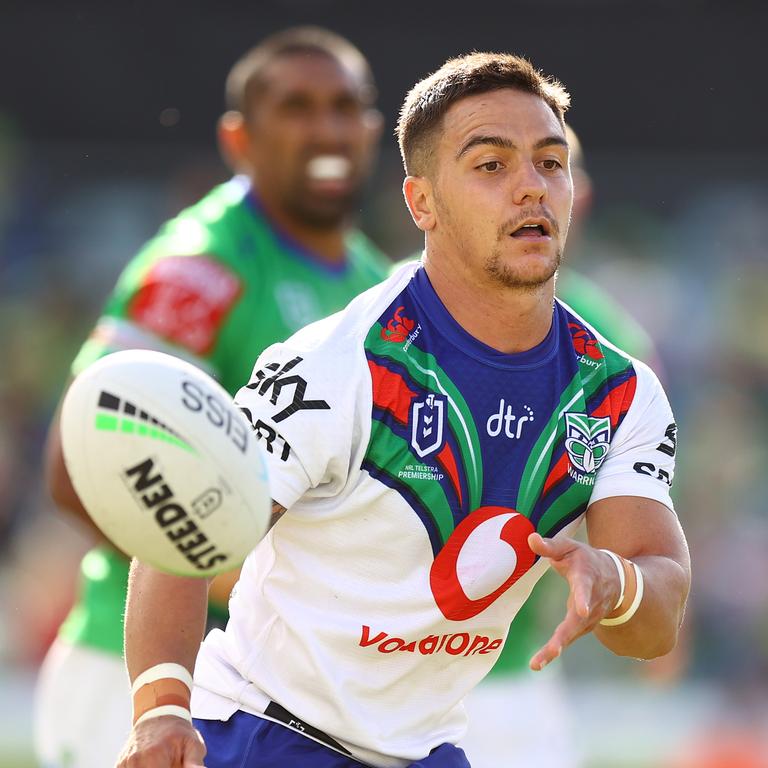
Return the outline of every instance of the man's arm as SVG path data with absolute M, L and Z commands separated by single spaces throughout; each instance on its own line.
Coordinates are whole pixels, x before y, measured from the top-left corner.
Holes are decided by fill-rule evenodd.
M 203 579 L 172 576 L 134 559 L 130 573 L 125 622 L 125 658 L 131 682 L 157 665 L 169 663 L 179 664 L 191 673 L 205 629 L 209 582 Z M 119 768 L 132 768 L 147 765 L 157 768 L 195 768 L 202 763 L 205 747 L 199 734 L 188 719 L 174 715 L 163 715 L 145 719 L 134 726 L 118 764 Z M 285 507 L 273 501 L 271 525 L 275 524 L 285 511 Z
M 161 572 L 134 559 L 130 572 L 125 624 L 125 657 L 132 684 L 139 675 L 160 664 L 178 663 L 191 674 L 205 629 L 208 584 L 207 580 L 175 576 Z M 135 724 L 118 761 L 119 768 L 136 768 L 149 764 L 155 768 L 196 768 L 202 766 L 205 747 L 199 734 L 188 719 L 174 715 L 165 715 L 144 720 Z
M 101 541 L 106 541 L 105 537 L 93 522 L 74 489 L 65 464 L 63 454 L 60 427 L 61 404 L 64 400 L 62 396 L 48 430 L 44 456 L 44 472 L 47 488 L 57 508 L 67 513 L 78 520 L 88 528 L 91 533 Z
M 659 502 L 641 497 L 623 496 L 602 499 L 590 506 L 587 513 L 588 545 L 569 538 L 545 539 L 533 533 L 528 541 L 534 552 L 549 559 L 553 568 L 568 581 L 570 589 L 566 615 L 549 640 L 531 659 L 530 667 L 536 671 L 559 656 L 563 649 L 588 632 L 593 631 L 602 644 L 618 655 L 648 659 L 668 653 L 675 645 L 690 586 L 690 560 L 686 541 L 677 518 L 669 508 Z M 635 563 L 641 570 L 644 585 L 642 599 L 636 612 L 628 622 L 614 626 L 603 626 L 599 622 L 614 611 L 620 592 L 620 581 L 616 564 L 602 549 L 607 549 Z

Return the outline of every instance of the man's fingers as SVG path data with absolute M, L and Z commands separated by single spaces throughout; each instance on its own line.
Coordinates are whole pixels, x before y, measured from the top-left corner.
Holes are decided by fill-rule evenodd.
M 529 663 L 530 668 L 534 671 L 540 671 L 552 661 L 558 657 L 562 651 L 562 647 L 557 644 L 554 639 L 550 639 L 531 659 Z
M 575 570 L 568 572 L 566 576 L 572 597 L 574 610 L 581 619 L 586 619 L 590 613 L 590 600 L 593 589 L 593 579 L 581 572 Z
M 577 613 L 573 608 L 569 608 L 564 619 L 557 627 L 548 641 L 531 659 L 529 665 L 532 670 L 539 671 L 552 661 L 559 657 L 563 650 L 584 634 L 590 629 L 591 623 Z
M 561 537 L 557 539 L 547 538 L 542 537 L 539 533 L 534 532 L 529 535 L 528 540 L 528 545 L 534 553 L 546 558 L 558 559 L 563 557 L 572 551 L 576 542 L 568 537 Z
M 182 768 L 204 768 L 203 761 L 207 750 L 200 732 L 195 729 L 196 740 L 192 742 L 187 742 L 184 752 L 184 760 Z
M 528 538 L 528 545 L 534 553 L 550 559 L 552 567 L 562 576 L 567 579 L 577 613 L 584 619 L 589 615 L 591 606 L 590 598 L 593 586 L 593 579 L 587 576 L 579 557 L 566 557 L 577 551 L 580 546 L 578 542 L 567 537 L 555 539 L 544 538 L 539 533 L 531 533 Z

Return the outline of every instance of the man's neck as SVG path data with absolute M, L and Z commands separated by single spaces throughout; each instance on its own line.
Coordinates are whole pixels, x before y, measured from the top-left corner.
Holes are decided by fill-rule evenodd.
M 543 342 L 550 330 L 553 318 L 554 278 L 535 288 L 513 288 L 497 285 L 490 282 L 481 285 L 467 277 L 464 272 L 430 258 L 428 252 L 423 262 L 428 276 L 437 294 L 454 319 L 472 336 L 495 350 L 508 354 L 527 351 Z
M 338 265 L 344 262 L 346 256 L 345 235 L 346 229 L 343 223 L 336 227 L 320 228 L 307 224 L 270 201 L 260 197 L 259 201 L 270 220 L 275 224 L 276 228 L 298 243 L 303 248 L 309 251 L 322 261 L 330 265 Z

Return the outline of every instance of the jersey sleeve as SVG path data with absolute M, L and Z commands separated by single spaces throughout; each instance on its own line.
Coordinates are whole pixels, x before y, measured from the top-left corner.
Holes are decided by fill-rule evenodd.
M 150 348 L 184 358 L 218 378 L 219 374 L 213 355 L 219 332 L 241 292 L 241 279 L 213 254 L 169 255 L 152 244 L 129 263 L 121 275 L 92 332 L 73 363 L 73 373 L 78 373 L 96 359 L 110 352 L 132 348 Z
M 669 402 L 655 374 L 645 364 L 634 361 L 637 377 L 637 389 L 632 403 L 623 421 L 617 429 L 606 458 L 598 470 L 590 503 L 613 496 L 639 496 L 656 500 L 673 510 L 670 489 L 673 481 L 677 438 L 677 429 Z
M 273 500 L 289 510 L 298 500 L 321 499 L 339 495 L 346 485 L 353 467 L 358 466 L 364 436 L 358 416 L 362 411 L 360 402 L 370 397 L 370 383 L 362 345 L 351 341 L 341 345 L 314 342 L 317 334 L 333 333 L 336 315 L 307 327 L 286 342 L 269 347 L 259 356 L 248 384 L 240 389 L 234 399 L 250 422 L 264 450 Z

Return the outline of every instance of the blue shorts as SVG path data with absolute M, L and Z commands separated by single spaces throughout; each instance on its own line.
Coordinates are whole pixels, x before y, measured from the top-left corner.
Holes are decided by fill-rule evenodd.
M 228 721 L 194 719 L 194 724 L 203 736 L 208 750 L 204 763 L 207 768 L 307 768 L 366 768 L 365 764 L 304 736 L 291 728 L 238 710 Z M 408 768 L 471 768 L 462 749 L 450 744 L 443 744 L 436 748 L 426 757 L 411 764 Z

